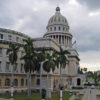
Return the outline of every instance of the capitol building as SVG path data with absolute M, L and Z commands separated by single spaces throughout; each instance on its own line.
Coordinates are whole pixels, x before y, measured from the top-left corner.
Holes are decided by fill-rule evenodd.
M 79 61 L 80 61 L 78 53 L 72 46 L 72 39 L 73 37 L 71 33 L 70 32 L 70 27 L 66 18 L 61 14 L 60 9 L 59 7 L 56 7 L 56 11 L 54 15 L 51 17 L 50 18 L 46 27 L 47 32 L 45 33 L 43 37 L 39 38 L 32 38 L 35 40 L 33 44 L 35 48 L 42 48 L 40 47 L 50 48 L 51 52 L 58 51 L 60 46 L 65 50 L 67 50 L 71 53 L 68 55 L 66 55 L 68 60 L 67 64 L 65 69 L 62 69 L 62 82 L 64 87 L 67 87 L 72 84 L 73 85 L 77 85 L 77 81 L 75 84 L 75 77 L 77 77 L 78 73 Z M 8 54 L 6 52 L 9 47 L 9 44 L 16 43 L 20 45 L 21 47 L 18 53 L 18 59 L 15 65 L 14 66 L 14 85 L 15 91 L 25 91 L 27 88 L 27 84 L 26 74 L 24 70 L 24 62 L 21 60 L 20 59 L 23 55 L 24 53 L 22 45 L 24 44 L 23 38 L 24 39 L 26 39 L 30 36 L 28 36 L 23 33 L 8 29 L 0 28 L 0 92 L 6 92 L 10 91 L 11 83 L 11 79 L 12 67 L 10 63 L 9 62 Z M 59 80 L 60 70 L 61 69 L 57 68 L 56 69 L 53 73 L 52 70 L 49 74 L 49 89 L 53 91 L 53 90 L 57 90 L 59 86 Z M 41 88 L 40 87 L 40 76 L 39 72 L 34 72 L 31 77 L 31 87 L 33 90 Z M 43 88 L 45 88 L 46 84 L 46 73 L 42 68 L 42 78 Z M 74 78 L 74 83 L 73 81 Z

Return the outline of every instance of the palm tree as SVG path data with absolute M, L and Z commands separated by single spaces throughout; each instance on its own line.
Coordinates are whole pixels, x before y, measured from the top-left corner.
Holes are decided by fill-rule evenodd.
M 87 68 L 83 68 L 84 73 L 88 72 L 87 71 Z
M 56 56 L 54 52 L 53 54 L 47 53 L 46 56 L 46 61 L 44 62 L 43 67 L 44 71 L 48 72 L 47 73 L 47 84 L 46 82 L 47 86 L 47 100 L 48 100 L 48 80 L 49 74 L 51 70 L 54 72 L 56 64 L 55 62 Z
M 37 62 L 39 62 L 39 64 L 37 63 L 37 66 L 36 69 L 38 71 L 40 72 L 40 94 L 41 94 L 41 90 L 42 90 L 42 67 L 45 60 L 45 55 L 47 50 L 46 48 L 39 48 L 37 51 L 39 52 L 37 53 Z M 40 66 L 39 66 L 40 65 Z
M 32 39 L 28 38 L 23 40 L 25 43 L 24 49 L 25 53 L 25 55 L 20 59 L 23 59 L 25 63 L 24 66 L 25 71 L 27 74 L 27 84 L 28 92 L 27 90 L 28 94 L 28 99 L 30 100 L 31 91 L 30 86 L 31 88 L 31 73 L 35 71 L 35 65 L 36 57 L 36 53 L 34 52 L 33 41 Z
M 11 64 L 13 66 L 14 66 L 14 65 L 16 62 L 18 57 L 17 54 L 19 50 L 19 46 L 16 44 L 9 44 L 9 47 L 7 51 L 7 54 L 9 54 L 9 61 Z M 13 98 L 13 94 L 14 90 L 13 92 L 14 82 L 14 67 L 13 67 L 12 68 L 12 78 L 11 91 L 11 98 Z
M 61 69 L 66 67 L 66 62 L 68 61 L 66 55 L 69 54 L 70 54 L 67 50 L 63 50 L 60 46 L 60 51 L 55 52 L 58 54 L 57 62 L 57 66 L 60 67 L 60 77 L 59 82 L 60 80 L 59 84 L 60 88 L 60 98 L 62 98 L 62 87 L 63 89 L 61 82 Z

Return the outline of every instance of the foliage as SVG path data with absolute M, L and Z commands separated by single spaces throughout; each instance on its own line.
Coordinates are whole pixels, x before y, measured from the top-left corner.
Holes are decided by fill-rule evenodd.
M 83 74 L 83 69 L 79 67 L 78 68 L 78 74 Z
M 96 73 L 98 72 L 94 72 L 94 73 L 90 71 L 91 72 L 87 72 L 86 79 L 91 78 L 94 80 L 94 85 L 95 85 L 99 84 L 100 78 L 98 74 Z
M 9 44 L 9 47 L 7 51 L 7 54 L 9 54 L 9 60 L 12 65 L 16 63 L 15 62 L 17 61 L 18 56 L 17 55 L 19 48 L 20 47 L 16 44 Z
M 51 53 L 46 53 L 46 60 L 43 65 L 43 69 L 47 72 L 49 73 L 51 70 L 54 72 L 56 64 L 55 60 L 56 58 L 56 54 L 55 53 L 49 54 Z
M 56 61 L 58 68 L 60 63 L 61 68 L 65 68 L 66 66 L 67 57 L 66 56 L 67 54 L 71 54 L 66 50 L 63 50 L 60 46 L 60 51 L 58 51 L 56 52 L 58 56 Z
M 40 63 L 44 61 L 45 61 L 46 57 L 46 52 L 49 50 L 47 49 L 43 47 L 44 48 L 38 48 L 37 51 L 35 64 L 36 65 L 35 70 L 38 71 L 40 70 Z
M 29 72 L 31 73 L 33 70 L 33 73 L 35 69 L 36 57 L 36 53 L 33 46 L 33 40 L 29 38 L 22 40 L 25 42 L 24 51 L 25 53 L 23 57 L 21 57 L 22 61 L 23 59 L 25 63 L 24 65 L 24 68 L 26 73 Z

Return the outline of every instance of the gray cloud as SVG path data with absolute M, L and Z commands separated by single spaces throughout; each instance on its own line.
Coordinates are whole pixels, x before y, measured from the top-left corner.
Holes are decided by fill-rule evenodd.
M 94 9 L 95 10 L 96 10 L 100 8 L 98 5 L 100 4 L 100 1 L 92 0 L 78 0 L 79 4 L 77 5 L 75 2 L 69 3 L 69 0 L 53 0 L 55 1 L 49 0 L 0 0 L 0 27 L 6 28 L 10 28 L 10 29 L 22 32 L 34 38 L 37 37 L 42 37 L 46 31 L 46 26 L 50 17 L 53 15 L 54 15 L 56 6 L 59 5 L 61 8 L 61 12 L 67 19 L 71 28 L 70 30 L 74 37 L 74 40 L 78 41 L 76 45 L 79 52 L 80 56 L 81 59 L 85 59 L 84 56 L 85 55 L 92 54 L 88 52 L 92 52 L 97 51 L 96 55 L 100 56 L 99 52 L 100 48 L 100 44 L 99 46 L 100 41 L 99 36 L 100 38 L 100 22 L 100 16 L 99 11 L 95 13 Z M 88 63 L 89 59 L 92 61 L 93 58 L 86 58 L 88 59 L 83 62 Z M 91 16 L 90 11 L 90 9 L 92 13 L 93 12 Z M 94 61 L 95 59 L 97 57 L 94 57 Z
M 100 9 L 100 0 L 77 0 L 80 4 L 85 5 L 89 8 L 89 9 L 94 10 Z

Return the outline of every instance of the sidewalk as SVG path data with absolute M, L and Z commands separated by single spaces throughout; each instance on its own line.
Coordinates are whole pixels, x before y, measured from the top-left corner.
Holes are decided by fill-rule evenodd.
M 83 100 L 97 100 L 96 97 L 97 92 L 94 88 L 94 90 L 88 89 L 84 91 L 86 92 L 85 93 L 82 99 Z
M 74 95 L 72 96 L 71 97 L 69 100 L 75 100 L 75 96 Z

